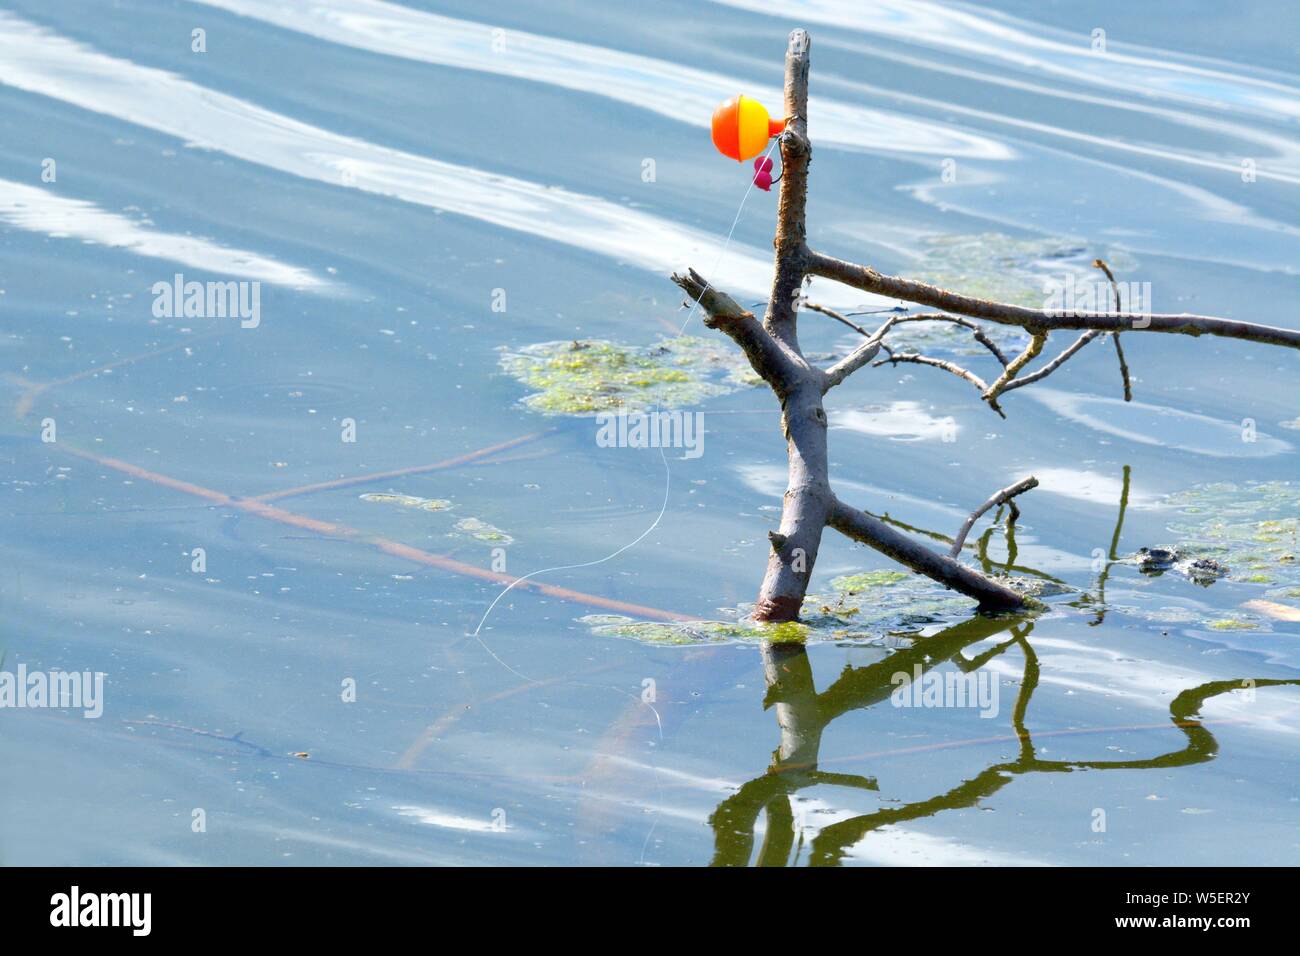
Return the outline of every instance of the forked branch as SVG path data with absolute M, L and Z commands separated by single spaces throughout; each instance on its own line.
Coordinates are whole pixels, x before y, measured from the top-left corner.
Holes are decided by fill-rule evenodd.
M 705 324 L 730 336 L 781 401 L 783 432 L 787 441 L 788 479 L 779 529 L 769 532 L 768 566 L 752 616 L 759 621 L 787 621 L 799 617 L 824 529 L 829 526 L 915 571 L 978 601 L 983 610 L 1023 609 L 1030 600 L 1012 588 L 959 562 L 962 546 L 974 523 L 991 508 L 1007 502 L 1015 519 L 1015 497 L 1038 484 L 1032 476 L 998 492 L 969 516 L 948 554 L 933 550 L 874 516 L 843 504 L 832 492 L 828 476 L 827 417 L 822 403 L 825 393 L 884 351 L 888 357 L 874 364 L 910 362 L 940 368 L 968 380 L 1000 415 L 998 396 L 1048 376 L 1099 334 L 1133 331 L 1213 335 L 1300 349 L 1300 332 L 1211 316 L 1125 313 L 1110 269 L 1098 261 L 1116 289 L 1116 311 L 1107 313 L 1056 313 L 966 296 L 809 250 L 806 244 L 805 208 L 811 145 L 807 133 L 810 38 L 803 29 L 792 32 L 785 62 L 785 129 L 779 138 L 783 165 L 774 240 L 775 260 L 773 282 L 763 322 L 692 270 L 671 277 L 703 311 Z M 797 320 L 803 283 L 810 274 L 829 278 L 864 291 L 942 310 L 939 314 L 893 315 L 873 334 L 826 307 L 811 307 L 868 336 L 853 352 L 824 371 L 811 365 L 799 350 Z M 966 328 L 999 361 L 999 375 L 990 383 L 950 361 L 891 349 L 884 339 L 902 322 L 945 321 Z M 1024 328 L 1031 336 L 1029 346 L 1011 360 L 971 318 Z M 1042 351 L 1050 331 L 1073 329 L 1085 333 L 1038 371 L 1021 374 Z M 1128 372 L 1120 354 L 1128 397 Z

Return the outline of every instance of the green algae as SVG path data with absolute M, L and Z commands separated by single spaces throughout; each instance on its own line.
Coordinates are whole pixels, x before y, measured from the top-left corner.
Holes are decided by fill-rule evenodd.
M 1078 283 L 1082 281 L 1097 282 L 1108 289 L 1109 281 L 1092 263 L 1098 257 L 1106 260 L 1121 280 L 1137 266 L 1132 257 L 1121 251 L 1091 247 L 1083 241 L 1067 237 L 1014 238 L 1000 233 L 934 235 L 924 241 L 924 258 L 920 265 L 918 279 L 943 287 L 960 289 L 964 294 L 1035 308 L 1041 308 L 1045 297 L 1044 286 L 1048 281 L 1062 283 L 1069 275 Z M 1110 306 L 1105 302 L 1097 302 L 1097 311 L 1106 311 Z
M 1206 626 L 1212 629 L 1222 631 L 1253 630 L 1257 629 L 1261 626 L 1255 622 L 1233 618 L 1224 618 L 1207 622 Z
M 838 577 L 831 581 L 831 587 L 835 590 L 842 593 L 851 594 L 875 588 L 896 584 L 907 579 L 908 575 L 904 572 L 888 570 L 873 571 Z
M 917 575 L 893 570 L 877 570 L 833 578 L 829 593 L 806 595 L 798 622 L 760 623 L 749 620 L 752 604 L 728 610 L 733 621 L 648 622 L 615 615 L 588 615 L 578 620 L 589 626 L 594 634 L 668 646 L 726 643 L 794 642 L 829 642 L 880 645 L 887 639 L 907 638 L 934 624 L 953 623 L 967 618 L 974 606 L 973 602 Z
M 1169 496 L 1166 502 L 1177 510 L 1177 518 L 1169 524 L 1169 530 L 1179 536 L 1179 549 L 1186 553 L 1213 558 L 1229 566 L 1228 579 L 1243 584 L 1270 585 L 1285 588 L 1300 587 L 1300 562 L 1295 561 L 1300 544 L 1300 485 L 1285 481 L 1208 484 Z
M 392 504 L 434 512 L 447 510 L 452 507 L 451 501 L 444 499 L 432 499 L 402 494 L 386 493 L 367 493 L 359 496 L 362 501 Z
M 513 544 L 514 538 L 502 530 L 480 519 L 471 516 L 462 518 L 455 522 L 451 536 L 467 536 L 483 542 L 501 545 Z M 359 496 L 361 500 L 433 512 L 442 512 L 450 509 L 454 506 L 450 500 L 425 498 L 410 495 L 393 493 L 367 493 Z
M 588 415 L 600 412 L 684 407 L 761 382 L 738 351 L 728 342 L 681 336 L 662 339 L 649 346 L 627 345 L 600 340 L 542 342 L 516 350 L 502 349 L 501 368 L 533 392 L 522 400 L 530 410 L 550 415 Z
M 633 618 L 617 615 L 587 615 L 577 619 L 581 623 L 586 624 L 596 636 L 630 639 L 649 644 L 673 646 L 742 642 L 755 643 L 763 641 L 782 642 L 805 642 L 809 630 L 806 625 L 796 622 L 770 624 L 718 621 L 660 622 L 639 621 Z
M 502 545 L 508 545 L 513 543 L 513 537 L 495 526 L 474 517 L 467 517 L 457 521 L 454 526 L 455 532 L 463 536 L 468 536 L 480 541 Z
M 1300 484 L 1284 481 L 1205 484 L 1168 495 L 1163 502 L 1175 515 L 1166 525 L 1177 543 L 1168 547 L 1180 556 L 1172 567 L 1190 567 L 1195 560 L 1207 558 L 1227 567 L 1220 580 L 1253 589 L 1267 599 L 1284 603 L 1300 598 L 1300 563 L 1296 559 L 1300 529 Z M 1222 632 L 1272 630 L 1274 624 L 1265 616 L 1197 605 L 1155 608 L 1130 606 L 1120 601 L 1107 601 L 1104 606 L 1112 612 L 1163 625 L 1189 625 Z M 1191 574 L 1187 576 L 1195 583 L 1210 587 L 1214 580 L 1199 580 Z M 1242 610 L 1249 613 L 1251 601 L 1246 601 Z

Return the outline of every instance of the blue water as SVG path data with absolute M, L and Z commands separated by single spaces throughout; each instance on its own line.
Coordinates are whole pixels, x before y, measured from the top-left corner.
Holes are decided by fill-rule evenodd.
M 1295 595 L 1239 578 L 1204 586 L 1108 559 L 1179 541 L 1169 495 L 1205 484 L 1296 480 L 1296 353 L 1228 340 L 1125 334 L 1136 400 L 1124 404 L 1111 346 L 1094 343 L 1043 385 L 1007 395 L 1003 422 L 960 379 L 915 366 L 862 371 L 830 397 L 832 477 L 842 498 L 913 527 L 950 535 L 986 495 L 1031 472 L 1043 483 L 1022 502 L 1015 562 L 1095 595 L 1101 552 L 1108 610 L 1100 615 L 1067 594 L 1031 623 L 987 622 L 963 613 L 867 641 L 814 640 L 782 665 L 785 693 L 819 692 L 783 736 L 759 646 L 746 642 L 677 647 L 595 634 L 579 617 L 611 610 L 521 588 L 506 594 L 473 637 L 502 584 L 465 573 L 504 560 L 506 577 L 567 564 L 539 581 L 604 599 L 711 620 L 754 598 L 784 484 L 783 446 L 772 395 L 747 387 L 699 402 L 709 432 L 699 459 L 670 454 L 667 508 L 638 546 L 595 564 L 651 527 L 664 501 L 665 468 L 657 452 L 597 448 L 590 417 L 542 415 L 521 403 L 530 390 L 501 370 L 501 349 L 579 339 L 648 346 L 687 320 L 668 272 L 691 264 L 747 304 L 766 297 L 775 200 L 710 148 L 706 123 L 715 103 L 743 91 L 777 107 L 788 30 L 812 32 L 810 244 L 827 252 L 974 290 L 1056 274 L 1050 248 L 1109 258 L 1125 281 L 1149 282 L 1155 312 L 1194 311 L 1296 328 L 1300 84 L 1288 5 L 955 4 L 834 0 L 498 5 L 371 2 L 7 0 L 0 14 L 0 589 L 2 667 L 106 673 L 102 718 L 67 709 L 0 709 L 0 860 L 6 863 L 391 864 L 1020 863 L 1292 863 L 1300 858 L 1300 686 L 1300 657 Z M 918 648 L 944 671 L 1000 647 L 983 665 L 1001 687 L 999 712 L 889 706 L 895 648 Z M 155 316 L 153 285 L 185 279 L 260 282 L 260 319 Z M 889 562 L 827 531 L 813 586 Z M 803 347 L 823 357 L 854 344 L 842 326 L 804 313 Z M 1202 688 L 1209 741 L 1177 720 L 1179 695 Z M 808 298 L 842 308 L 892 305 L 817 281 Z M 447 513 L 363 500 L 365 492 L 451 500 Z M 766 771 L 785 740 L 823 773 Z M 503 451 L 436 470 L 384 476 L 526 437 Z M 509 534 L 507 546 L 455 528 L 469 516 Z M 999 528 L 988 553 L 1005 564 Z M 942 255 L 956 236 L 967 258 Z

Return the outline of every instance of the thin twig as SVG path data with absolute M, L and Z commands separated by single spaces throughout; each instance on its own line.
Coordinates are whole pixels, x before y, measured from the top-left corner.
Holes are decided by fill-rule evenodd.
M 1132 391 L 1130 374 L 1120 340 L 1120 333 L 1114 332 L 1111 336 L 1116 352 L 1122 378 L 1124 390 L 1124 400 L 1129 403 L 1132 399 Z M 1096 258 L 1093 263 L 1094 267 L 1101 269 L 1108 278 L 1115 297 L 1115 303 L 1114 312 L 1122 312 L 1123 305 L 1119 286 L 1108 264 L 1100 258 Z
M 942 321 L 958 325 L 971 331 L 975 340 L 984 347 L 1005 367 L 1009 362 L 1008 358 L 998 345 L 992 340 L 980 326 L 970 320 L 963 317 L 949 315 L 942 313 L 924 313 L 924 314 L 901 316 L 899 322 L 934 321 Z
M 875 363 L 876 367 L 885 364 L 909 363 L 926 365 L 947 371 L 971 383 L 982 394 L 987 391 L 988 386 L 979 376 L 960 366 L 950 361 L 936 358 L 917 353 L 901 353 L 892 351 L 888 346 L 884 346 L 888 357 Z
M 1048 376 L 1066 361 L 1091 341 L 1104 333 L 1097 330 L 1091 330 L 1081 334 L 1075 341 L 1050 362 L 1031 373 L 1015 379 L 1004 386 L 1002 392 L 1008 391 L 1031 384 Z
M 1132 401 L 1132 390 L 1130 373 L 1120 341 L 1120 334 L 1117 332 L 1112 334 L 1112 340 L 1114 345 L 1118 360 L 1124 388 L 1124 400 L 1128 402 Z
M 997 344 L 990 338 L 980 326 L 968 319 L 943 313 L 924 313 L 913 315 L 900 315 L 895 318 L 896 323 L 930 321 L 940 321 L 958 325 L 971 331 L 974 339 L 987 349 L 1005 367 L 1008 363 L 1008 359 Z M 848 317 L 819 303 L 805 302 L 801 308 L 823 314 L 870 338 L 873 333 L 851 321 Z
M 835 310 L 817 303 L 804 301 L 801 305 L 801 309 L 816 312 L 827 316 L 841 323 L 864 336 L 870 337 L 873 333 L 852 321 L 844 315 Z
M 980 516 L 993 507 L 1005 503 L 1011 503 L 1013 523 L 1020 514 L 1012 499 L 1016 496 L 1038 486 L 1039 482 L 1034 476 L 1030 476 L 995 493 L 969 516 L 955 537 L 949 553 L 954 559 L 959 555 L 971 529 Z
M 848 356 L 834 364 L 826 370 L 823 391 L 827 391 L 840 383 L 851 374 L 866 364 L 878 354 L 881 349 L 884 337 L 891 327 L 898 321 L 899 317 L 895 316 L 888 319 L 871 337 Z
M 997 398 L 1006 387 L 1027 364 L 1040 354 L 1047 338 L 1047 332 L 1032 332 L 1031 341 L 1021 353 L 1007 365 L 1000 376 L 985 392 L 982 397 L 996 411 L 1005 418 L 1005 414 L 998 403 Z

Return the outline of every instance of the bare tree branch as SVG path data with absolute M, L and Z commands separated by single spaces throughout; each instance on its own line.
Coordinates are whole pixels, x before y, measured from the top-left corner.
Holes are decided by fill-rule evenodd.
M 863 291 L 922 304 L 967 316 L 1044 332 L 1062 329 L 1095 329 L 1108 332 L 1143 331 L 1197 335 L 1207 334 L 1300 349 L 1300 331 L 1214 317 L 1191 314 L 1088 313 L 1059 315 L 1049 312 L 957 294 L 919 281 L 885 275 L 869 267 L 848 262 L 809 249 L 805 260 L 809 273 L 838 281 Z
M 873 333 L 852 321 L 844 315 L 835 310 L 817 303 L 805 301 L 802 305 L 802 310 L 810 310 L 827 316 L 843 324 L 866 337 L 871 337 Z
M 994 506 L 1009 502 L 1016 508 L 1012 499 L 1016 496 L 1038 486 L 1039 482 L 1036 477 L 1030 476 L 995 493 L 969 516 L 955 537 L 949 553 L 951 558 L 957 558 L 971 529 L 978 518 Z M 1012 514 L 1018 515 L 1018 510 Z
M 787 124 L 780 138 L 782 173 L 774 241 L 776 264 L 764 325 L 772 336 L 797 353 L 797 303 L 806 274 L 805 267 L 806 240 L 805 219 L 808 167 L 811 153 L 807 130 L 810 37 L 806 31 L 797 28 L 790 35 L 785 61 L 784 107 Z
M 1131 379 L 1128 367 L 1118 333 L 1116 332 L 1111 335 L 1119 364 L 1124 390 L 1124 399 L 1127 403 L 1132 400 L 1132 390 Z M 1108 263 L 1098 257 L 1093 263 L 1094 267 L 1101 269 L 1109 280 L 1115 299 L 1114 311 L 1119 312 L 1123 310 L 1123 304 L 1119 286 Z
M 966 318 L 938 313 L 926 313 L 915 315 L 906 315 L 899 318 L 899 322 L 942 321 L 958 325 L 971 331 L 975 340 L 984 347 L 1005 367 L 1009 361 L 1001 349 L 987 334 L 980 326 Z
M 791 354 L 771 336 L 753 314 L 738 304 L 731 296 L 710 286 L 708 282 L 693 269 L 688 269 L 686 274 L 673 273 L 671 279 L 701 306 L 705 326 L 724 332 L 743 350 L 752 367 L 780 396 L 785 394 L 793 381 L 809 369 L 801 356 Z
M 1005 367 L 1008 363 L 1008 359 L 999 347 L 978 324 L 964 317 L 948 315 L 943 313 L 925 313 L 912 315 L 900 315 L 894 318 L 895 323 L 934 321 L 940 321 L 958 325 L 971 331 L 975 340 L 985 347 Z M 842 314 L 818 303 L 804 302 L 802 308 L 823 314 L 836 320 L 865 336 L 870 337 L 873 333 L 858 325 Z
M 901 533 L 882 521 L 844 504 L 837 499 L 830 514 L 829 525 L 846 536 L 866 544 L 907 567 L 976 600 L 984 610 L 1003 610 L 1021 608 L 1026 600 L 1015 591 L 965 566 L 951 557 L 932 550 Z
M 991 407 L 1005 418 L 1004 414 L 998 403 L 997 398 L 1005 388 L 1027 364 L 1040 354 L 1048 335 L 1043 332 L 1034 332 L 1028 345 L 1025 350 L 1007 365 L 999 377 L 985 392 L 982 397 Z
M 1021 609 L 1032 602 L 1013 589 L 961 563 L 956 557 L 975 521 L 990 508 L 1005 501 L 1016 516 L 1014 497 L 1038 483 L 1032 477 L 998 493 L 969 517 L 949 555 L 929 549 L 878 518 L 842 504 L 831 491 L 828 474 L 827 417 L 822 403 L 826 392 L 884 350 L 890 363 L 908 362 L 940 368 L 971 382 L 995 411 L 1004 415 L 996 400 L 1001 393 L 1046 377 L 1097 335 L 1134 329 L 1195 335 L 1207 334 L 1300 348 L 1300 332 L 1207 316 L 1112 313 L 1062 315 L 966 296 L 810 251 L 806 245 L 805 211 L 811 146 L 806 132 L 810 38 L 804 30 L 792 31 L 785 64 L 785 105 L 787 124 L 780 138 L 783 166 L 774 243 L 776 253 L 773 284 L 763 324 L 728 295 L 713 289 L 693 270 L 672 279 L 704 309 L 706 325 L 729 334 L 781 400 L 783 433 L 787 441 L 788 478 L 779 528 L 769 533 L 771 548 L 753 616 L 758 621 L 790 621 L 799 617 L 826 526 L 878 550 L 915 571 L 978 601 L 983 610 Z M 869 337 L 865 343 L 824 371 L 810 365 L 799 348 L 797 330 L 798 307 L 804 281 L 812 273 L 873 293 L 926 305 L 954 314 L 893 316 L 872 334 L 830 309 L 811 306 Z M 999 360 L 1001 372 L 991 385 L 954 363 L 915 353 L 897 353 L 884 343 L 885 334 L 901 321 L 947 321 L 966 328 Z M 1032 339 L 1023 352 L 1010 361 L 977 324 L 959 315 L 1027 329 Z M 1047 366 L 1021 378 L 1020 373 L 1042 350 L 1050 331 L 1075 328 L 1086 332 Z
M 899 319 L 898 317 L 890 317 L 875 334 L 846 357 L 826 369 L 823 391 L 827 391 L 840 383 L 851 374 L 866 364 L 878 354 L 881 348 L 884 336 Z
M 1002 389 L 1003 393 L 1027 385 L 1045 378 L 1091 341 L 1104 333 L 1097 330 L 1091 330 L 1081 334 L 1076 340 L 1056 357 L 1045 365 L 1032 372 L 1008 382 Z
M 988 385 L 978 376 L 953 362 L 916 353 L 901 353 L 892 351 L 888 346 L 884 346 L 888 357 L 875 363 L 876 367 L 885 364 L 909 363 L 926 365 L 947 371 L 969 382 L 977 388 L 981 395 L 988 390 Z

